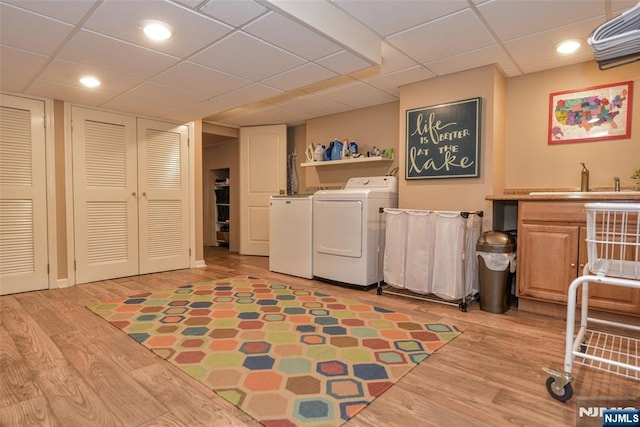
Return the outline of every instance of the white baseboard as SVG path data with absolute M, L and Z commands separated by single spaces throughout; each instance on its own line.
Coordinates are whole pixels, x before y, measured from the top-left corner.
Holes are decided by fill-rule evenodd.
M 58 289 L 62 288 L 66 288 L 70 286 L 69 283 L 68 278 L 64 278 L 62 279 L 58 279 L 56 283 Z
M 195 263 L 195 267 L 193 268 L 205 268 L 206 266 L 206 264 L 204 260 L 196 260 Z

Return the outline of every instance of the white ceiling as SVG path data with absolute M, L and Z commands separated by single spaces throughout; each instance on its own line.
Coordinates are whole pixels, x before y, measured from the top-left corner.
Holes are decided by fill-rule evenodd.
M 634 5 L 637 1 L 617 0 L 165 0 L 0 0 L 0 91 L 50 98 L 143 116 L 185 122 L 200 118 L 232 127 L 278 123 L 298 124 L 315 117 L 395 101 L 402 85 L 495 63 L 508 78 L 594 59 L 586 40 L 593 28 Z M 175 36 L 163 44 L 147 41 L 138 27 L 144 19 L 163 20 L 174 27 Z M 582 39 L 583 47 L 573 56 L 561 57 L 552 47 L 565 37 Z M 103 81 L 98 89 L 83 89 L 77 79 L 84 74 L 94 74 Z

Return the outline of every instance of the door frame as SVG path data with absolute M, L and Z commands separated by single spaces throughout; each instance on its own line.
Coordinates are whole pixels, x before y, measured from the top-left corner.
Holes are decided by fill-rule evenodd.
M 76 284 L 76 277 L 74 265 L 75 257 L 74 207 L 73 192 L 73 156 L 71 110 L 75 107 L 132 117 L 159 121 L 163 119 L 142 117 L 115 111 L 102 109 L 68 102 L 64 102 L 64 144 L 65 166 L 65 183 L 66 223 L 67 231 L 66 235 L 67 247 L 67 277 L 65 285 L 60 287 L 72 286 Z M 195 157 L 194 144 L 194 122 L 182 123 L 188 127 L 188 177 L 189 217 L 189 245 L 191 249 L 189 260 L 189 267 L 193 268 L 201 266 L 196 260 L 195 242 L 196 238 L 195 233 L 196 229 L 195 204 L 195 172 L 194 161 Z M 179 124 L 169 121 L 165 122 Z

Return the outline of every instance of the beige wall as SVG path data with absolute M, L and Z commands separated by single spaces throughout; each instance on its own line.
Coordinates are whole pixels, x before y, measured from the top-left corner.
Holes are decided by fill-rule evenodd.
M 635 169 L 640 167 L 640 102 L 637 95 L 633 103 L 632 138 L 616 140 L 548 145 L 547 141 L 549 93 L 633 80 L 637 94 L 640 81 L 640 65 L 624 66 L 601 72 L 594 61 L 580 64 L 509 79 L 507 86 L 507 108 L 504 117 L 507 123 L 506 165 L 505 170 L 507 188 L 557 187 L 578 190 L 580 186 L 580 162 L 585 162 L 590 171 L 590 183 L 592 187 L 613 187 L 613 176 L 620 176 L 622 187 L 631 187 L 633 183 L 630 177 Z
M 56 223 L 57 279 L 64 279 L 68 277 L 67 264 L 67 250 L 66 197 L 65 164 L 65 141 L 64 102 L 56 100 L 54 102 L 54 138 L 55 172 L 56 210 Z
M 307 146 L 306 137 L 306 125 L 301 125 L 293 127 L 287 129 L 287 142 L 288 146 L 287 150 L 288 154 L 292 152 L 296 153 L 296 162 L 295 162 L 298 179 L 298 194 L 306 194 L 312 192 L 307 189 L 305 169 L 300 166 L 300 164 L 306 162 L 305 151 Z
M 202 141 L 203 137 L 201 120 L 196 120 L 194 123 L 194 178 L 195 181 L 194 190 L 194 195 L 203 194 L 203 167 L 202 156 L 203 152 L 202 148 L 203 146 Z M 200 261 L 204 260 L 203 235 L 203 199 L 196 196 L 194 201 L 195 217 L 195 260 Z
M 398 127 L 398 101 L 385 104 L 317 118 L 308 120 L 306 126 L 306 144 L 322 144 L 328 146 L 333 139 L 347 139 L 356 141 L 359 149 L 364 155 L 375 146 L 380 149 L 391 148 L 397 153 L 398 141 L 397 133 Z M 350 164 L 303 168 L 305 179 L 306 191 L 311 193 L 319 188 L 332 187 L 342 187 L 350 177 L 379 176 L 387 174 L 393 167 L 397 166 L 397 155 L 393 162 Z M 303 153 L 299 157 L 300 162 L 305 162 L 304 153 L 306 146 L 295 148 Z
M 494 192 L 494 187 L 501 187 L 503 182 L 502 173 L 503 163 L 501 151 L 503 150 L 503 120 L 495 114 L 501 111 L 504 103 L 506 82 L 500 71 L 493 66 L 488 66 L 443 77 L 432 79 L 402 87 L 400 93 L 399 132 L 398 136 L 399 144 L 399 207 L 406 209 L 469 211 L 481 210 L 485 211 L 484 229 L 491 224 L 491 203 L 485 200 L 486 195 Z M 406 110 L 440 104 L 477 97 L 483 98 L 480 161 L 480 178 L 417 179 L 408 181 L 404 179 L 406 167 Z
M 200 248 L 205 244 L 215 242 L 214 232 L 215 233 L 213 208 L 212 206 L 213 178 L 211 170 L 220 169 L 229 169 L 230 189 L 230 215 L 229 250 L 235 252 L 239 252 L 239 196 L 240 198 L 239 185 L 240 168 L 239 161 L 239 144 L 237 139 L 233 139 L 226 142 L 219 143 L 208 147 L 202 150 L 202 159 L 203 181 L 202 192 L 197 192 L 195 195 L 202 194 L 203 203 L 202 203 L 204 215 L 203 232 L 200 236 Z M 203 134 L 203 142 L 206 146 L 207 134 Z

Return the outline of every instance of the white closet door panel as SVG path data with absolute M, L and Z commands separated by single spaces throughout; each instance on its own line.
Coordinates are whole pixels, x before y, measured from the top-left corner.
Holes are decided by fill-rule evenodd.
M 287 182 L 286 172 L 287 146 L 286 124 L 278 125 L 247 127 L 240 128 L 240 164 L 244 166 L 241 170 L 240 183 L 240 254 L 269 256 L 269 204 L 271 195 L 285 194 Z
M 188 186 L 188 126 L 138 119 L 138 156 L 139 160 L 138 183 L 141 196 L 139 205 L 140 255 L 140 273 L 148 273 L 189 267 L 189 209 Z
M 0 295 L 48 288 L 47 220 L 45 158 L 44 102 L 0 94 Z
M 138 213 L 136 130 L 136 118 L 76 107 L 72 107 L 73 174 L 76 271 L 76 283 L 80 283 L 138 274 Z

